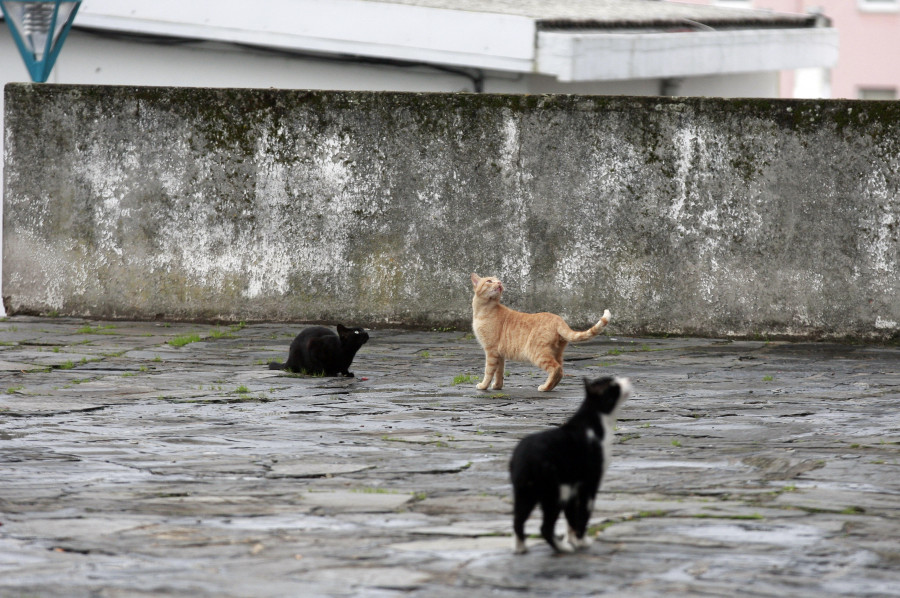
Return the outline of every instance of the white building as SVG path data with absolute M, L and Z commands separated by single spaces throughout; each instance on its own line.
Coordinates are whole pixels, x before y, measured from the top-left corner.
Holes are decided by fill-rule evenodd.
M 806 68 L 830 68 L 837 59 L 837 33 L 827 22 L 814 16 L 642 0 L 256 0 L 247 3 L 218 0 L 84 0 L 48 83 L 82 84 L 494 92 L 779 97 L 779 71 Z M 26 70 L 5 24 L 0 29 L 0 83 L 29 80 Z
M 777 96 L 777 71 L 830 66 L 838 59 L 836 31 L 814 16 L 642 0 L 256 0 L 252 2 L 145 0 L 85 0 L 49 82 L 62 83 L 175 85 L 539 93 L 658 94 L 676 92 L 684 95 Z M 0 35 L 0 81 L 20 80 L 26 76 L 5 27 Z

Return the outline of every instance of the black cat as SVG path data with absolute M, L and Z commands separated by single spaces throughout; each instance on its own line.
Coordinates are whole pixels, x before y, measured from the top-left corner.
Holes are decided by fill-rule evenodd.
M 270 362 L 269 369 L 277 369 L 314 375 L 336 376 L 341 375 L 353 378 L 353 373 L 348 370 L 356 353 L 370 337 L 363 328 L 348 328 L 338 323 L 337 333 L 323 326 L 311 326 L 300 332 L 291 343 L 286 363 Z
M 543 514 L 541 533 L 544 539 L 558 552 L 585 547 L 591 542 L 585 535 L 597 491 L 610 459 L 612 438 L 616 412 L 630 393 L 631 387 L 628 379 L 607 377 L 591 381 L 585 379 L 586 398 L 575 414 L 562 426 L 527 436 L 516 446 L 510 464 L 510 468 L 514 497 L 514 529 L 517 553 L 526 552 L 524 525 L 535 505 L 540 504 Z M 568 543 L 559 541 L 554 534 L 555 523 L 562 509 L 569 525 Z

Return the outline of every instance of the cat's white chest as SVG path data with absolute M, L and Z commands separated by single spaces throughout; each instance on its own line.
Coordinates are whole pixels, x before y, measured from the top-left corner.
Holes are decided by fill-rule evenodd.
M 473 321 L 473 331 L 476 338 L 483 348 L 485 344 L 486 335 L 486 331 L 491 327 L 486 323 L 477 319 Z

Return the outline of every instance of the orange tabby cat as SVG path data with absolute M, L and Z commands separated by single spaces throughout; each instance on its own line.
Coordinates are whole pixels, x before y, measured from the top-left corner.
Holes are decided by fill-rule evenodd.
M 583 341 L 596 336 L 609 322 L 611 315 L 606 309 L 601 319 L 588 330 L 580 332 L 573 331 L 560 316 L 547 312 L 531 314 L 517 311 L 500 304 L 500 296 L 503 290 L 502 282 L 493 277 L 481 278 L 474 272 L 471 276 L 474 289 L 473 306 L 473 330 L 485 353 L 485 377 L 476 387 L 482 390 L 487 388 L 493 379 L 493 389 L 502 389 L 505 360 L 529 361 L 548 372 L 548 379 L 537 389 L 541 391 L 551 391 L 559 382 L 563 374 L 562 360 L 563 352 L 568 342 Z

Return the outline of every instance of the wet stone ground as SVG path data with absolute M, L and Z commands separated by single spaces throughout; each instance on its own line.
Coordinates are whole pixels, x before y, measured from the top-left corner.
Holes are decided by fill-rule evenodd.
M 483 363 L 477 342 L 467 333 L 375 330 L 353 364 L 357 379 L 300 377 L 266 370 L 268 360 L 283 359 L 298 325 L 218 326 L 13 317 L 0 324 L 0 596 L 350 596 L 371 597 L 528 596 L 900 596 L 900 351 L 897 347 L 676 338 L 636 339 L 611 335 L 568 348 L 564 381 L 552 394 L 536 391 L 543 376 L 531 365 L 509 363 L 505 389 L 496 393 L 473 388 Z M 599 494 L 591 528 L 596 541 L 586 552 L 557 556 L 538 538 L 529 539 L 530 553 L 514 556 L 507 460 L 518 438 L 563 421 L 581 402 L 581 377 L 630 376 L 636 390 L 621 412 L 611 468 Z M 540 525 L 537 511 L 529 522 L 530 534 Z

